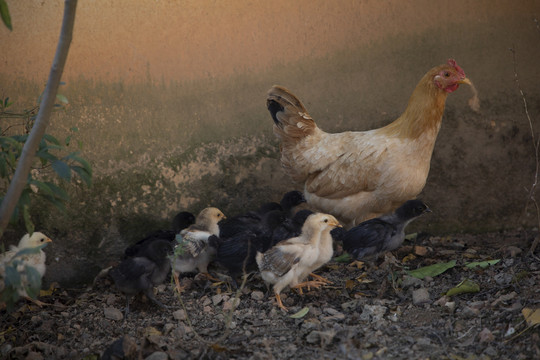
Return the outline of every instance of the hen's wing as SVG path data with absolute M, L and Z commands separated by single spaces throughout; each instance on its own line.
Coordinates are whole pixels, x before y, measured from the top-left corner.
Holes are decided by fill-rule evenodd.
M 357 259 L 360 259 L 374 255 L 382 250 L 386 241 L 396 234 L 397 228 L 391 224 L 378 218 L 375 218 L 367 221 L 351 229 L 344 234 L 342 239 L 344 248 L 346 251 Z

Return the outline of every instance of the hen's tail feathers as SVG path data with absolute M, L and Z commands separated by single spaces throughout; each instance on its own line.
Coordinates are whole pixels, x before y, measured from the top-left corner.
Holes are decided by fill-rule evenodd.
M 267 98 L 267 107 L 275 123 L 274 132 L 284 143 L 293 142 L 306 136 L 312 134 L 317 127 L 315 123 L 300 100 L 288 90 L 283 87 L 275 85 L 269 90 Z

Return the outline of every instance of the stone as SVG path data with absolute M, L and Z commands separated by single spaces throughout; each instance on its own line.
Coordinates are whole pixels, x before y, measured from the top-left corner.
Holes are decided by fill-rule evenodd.
M 123 319 L 124 317 L 122 312 L 115 308 L 109 307 L 104 309 L 104 314 L 105 318 L 110 320 L 114 320 L 118 321 Z

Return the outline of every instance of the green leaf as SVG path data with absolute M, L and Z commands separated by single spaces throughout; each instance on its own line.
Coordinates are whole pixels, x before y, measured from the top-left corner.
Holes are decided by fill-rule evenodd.
M 60 160 L 59 160 L 52 162 L 52 167 L 57 174 L 63 179 L 70 183 L 71 180 L 71 170 L 69 165 L 64 162 Z
M 11 19 L 7 3 L 6 4 L 5 0 L 0 0 L 0 15 L 6 27 L 11 31 L 13 30 L 12 25 Z
M 38 193 L 40 193 L 43 195 L 47 195 L 55 197 L 54 196 L 54 192 L 47 183 L 32 179 L 30 182 L 30 184 L 36 186 L 38 189 Z
M 71 166 L 71 169 L 78 174 L 81 179 L 85 182 L 87 186 L 91 186 L 92 182 L 91 174 L 88 174 L 87 170 L 81 167 L 77 166 Z
M 464 266 L 469 269 L 470 269 L 478 267 L 485 268 L 489 267 L 489 266 L 497 264 L 500 260 L 501 259 L 494 259 L 496 260 L 492 260 L 473 262 L 469 263 Z
M 447 291 L 446 294 L 447 296 L 451 296 L 464 293 L 475 293 L 480 291 L 480 286 L 472 280 L 466 279 L 460 283 L 455 287 Z
M 352 261 L 352 259 L 351 255 L 347 253 L 344 253 L 341 255 L 333 258 L 333 261 L 340 263 L 348 263 Z
M 28 205 L 24 205 L 22 208 L 23 212 L 23 218 L 25 225 L 26 229 L 29 233 L 33 233 L 35 228 L 30 216 L 29 207 Z
M 19 273 L 16 268 L 16 265 L 7 265 L 5 268 L 5 278 L 4 282 L 6 287 L 19 287 L 21 284 L 21 278 Z
M 25 248 L 20 250 L 14 255 L 13 259 L 15 259 L 23 256 L 35 254 L 39 253 L 39 251 L 46 247 L 48 244 L 49 243 L 45 243 L 38 246 L 30 248 Z
M 1 157 L 0 158 L 0 177 L 5 178 L 8 176 L 7 167 L 7 162 L 5 158 Z
M 292 315 L 290 315 L 290 318 L 298 319 L 304 317 L 309 311 L 309 307 L 305 307 L 296 313 Z
M 60 145 L 60 143 L 57 138 L 49 134 L 44 134 L 43 138 L 47 141 L 56 145 Z
M 55 197 L 62 200 L 67 201 L 69 200 L 69 196 L 65 190 L 50 182 L 46 182 L 47 186 L 53 191 Z
M 447 270 L 454 267 L 456 264 L 456 259 L 446 263 L 439 263 L 413 270 L 407 271 L 409 275 L 423 280 L 426 276 L 433 277 L 439 275 L 443 273 Z
M 65 96 L 61 94 L 57 94 L 56 97 L 60 102 L 64 104 L 68 104 L 69 102 L 66 96 Z
M 40 274 L 34 267 L 27 265 L 25 267 L 25 271 L 27 283 L 25 289 L 28 295 L 29 296 L 34 299 L 38 297 L 41 286 L 42 280 Z

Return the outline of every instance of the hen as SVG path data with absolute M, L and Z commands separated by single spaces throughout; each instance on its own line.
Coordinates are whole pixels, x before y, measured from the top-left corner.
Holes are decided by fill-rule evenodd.
M 287 286 L 296 287 L 300 287 L 305 284 L 301 283 L 308 275 L 326 262 L 329 261 L 332 255 L 332 240 L 330 232 L 334 227 L 339 226 L 339 222 L 331 215 L 320 213 L 315 213 L 307 218 L 302 229 L 302 233 L 300 236 L 283 241 L 279 243 L 264 253 L 259 252 L 256 256 L 256 260 L 263 279 L 266 283 L 273 285 L 273 289 L 278 306 L 287 312 L 287 308 L 282 304 L 280 293 Z
M 17 292 L 19 296 L 34 298 L 38 296 L 41 285 L 41 280 L 46 271 L 46 255 L 42 248 L 47 244 L 53 241 L 41 232 L 33 232 L 32 235 L 27 234 L 22 237 L 17 246 L 11 246 L 10 250 L 0 255 L 0 293 L 5 289 L 5 278 L 8 271 L 17 272 L 20 279 L 20 286 L 17 286 Z M 44 304 L 36 300 L 34 302 L 39 305 Z
M 381 217 L 368 220 L 356 226 L 344 233 L 341 239 L 343 242 L 343 248 L 357 260 L 361 260 L 367 258 L 376 256 L 388 251 L 392 251 L 396 249 L 403 243 L 405 236 L 404 230 L 409 223 L 418 217 L 426 213 L 431 211 L 421 200 L 409 200 L 397 209 L 394 213 L 385 215 Z
M 462 84 L 472 84 L 454 60 L 450 59 L 447 63 L 433 68 L 427 72 L 414 89 L 405 110 L 397 120 L 381 128 L 360 132 L 326 133 L 318 127 L 300 100 L 285 88 L 276 85 L 268 91 L 267 107 L 274 121 L 274 134 L 281 140 L 281 164 L 293 181 L 304 186 L 304 194 L 308 203 L 321 211 L 333 214 L 349 226 L 391 212 L 408 199 L 415 198 L 422 190 L 426 182 L 435 141 L 440 128 L 447 96 Z

